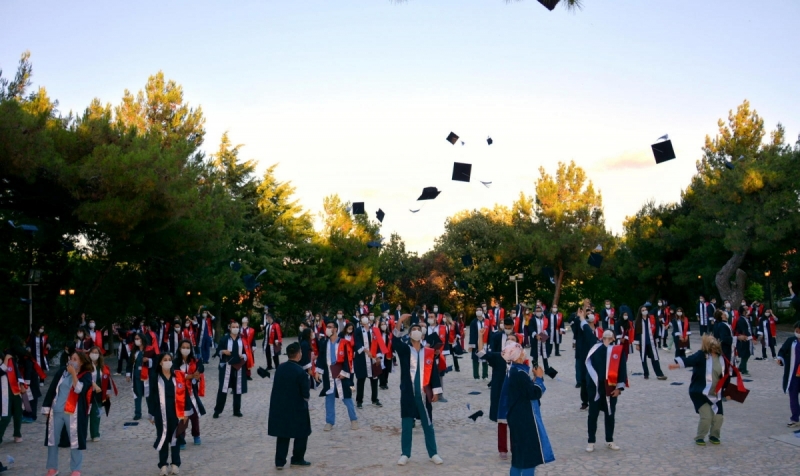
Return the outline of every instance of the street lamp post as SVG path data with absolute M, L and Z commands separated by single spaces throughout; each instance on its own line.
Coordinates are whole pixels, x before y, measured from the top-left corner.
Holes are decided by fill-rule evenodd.
M 524 276 L 521 272 L 517 274 L 509 276 L 509 280 L 515 283 L 515 300 L 516 300 L 515 304 L 519 305 L 518 292 L 518 282 L 522 281 Z
M 75 292 L 75 289 L 60 289 L 59 292 L 60 296 L 65 296 L 66 298 L 66 312 L 68 319 L 70 315 L 70 296 L 74 296 Z
M 33 322 L 32 315 L 33 317 L 32 298 L 32 290 L 33 286 L 37 286 L 40 280 L 41 276 L 41 272 L 38 270 L 31 269 L 29 273 L 28 279 L 28 283 L 23 285 L 29 288 L 27 301 L 29 306 L 29 332 L 31 332 L 33 328 L 32 324 Z
M 769 306 L 771 310 L 773 306 L 773 298 L 771 292 L 771 282 L 770 280 L 771 272 L 772 271 L 768 270 L 764 272 L 764 275 L 766 279 L 768 288 L 767 293 L 769 301 Z

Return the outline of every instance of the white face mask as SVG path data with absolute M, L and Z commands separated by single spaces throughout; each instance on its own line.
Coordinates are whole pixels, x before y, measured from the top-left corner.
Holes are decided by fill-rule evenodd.
M 682 311 L 678 311 L 676 312 L 677 316 L 682 316 L 683 314 L 683 312 Z
M 591 314 L 587 316 L 587 322 L 592 323 L 594 322 L 595 318 L 596 317 L 592 314 Z
M 513 331 L 511 330 L 513 329 L 505 329 L 504 331 L 506 335 L 511 335 Z
M 556 308 L 552 308 L 551 310 L 553 314 L 556 314 L 558 311 L 558 309 Z
M 230 329 L 230 333 L 233 335 L 237 335 L 239 332 L 239 328 L 237 327 L 233 327 Z
M 207 312 L 203 312 L 203 317 L 207 317 L 208 315 L 208 313 Z
M 189 356 L 191 352 L 191 349 L 182 348 L 181 351 L 180 349 L 182 355 L 185 357 Z
M 422 331 L 420 330 L 415 330 L 417 329 L 410 331 L 410 336 L 411 340 L 416 341 L 420 341 L 422 337 Z
M 742 302 L 741 305 L 743 307 L 747 306 L 746 305 L 746 302 Z
M 39 331 L 40 335 L 42 333 L 44 333 L 44 328 L 40 328 Z
M 429 325 L 434 325 L 434 319 L 430 318 L 428 319 L 427 320 L 427 321 Z
M 85 334 L 81 332 L 77 334 L 77 335 L 79 339 L 83 339 L 84 335 Z
M 91 361 L 96 362 L 99 358 L 99 354 L 97 353 L 91 353 L 89 354 Z
M 247 325 L 249 321 L 246 319 L 245 318 L 242 322 L 242 323 L 245 327 Z
M 343 317 L 343 315 L 341 314 L 337 314 L 337 319 L 342 319 Z
M 375 318 L 374 316 L 369 316 L 369 322 L 374 322 Z
M 385 324 L 381 324 L 380 327 L 381 330 L 384 331 L 387 329 L 387 325 Z
M 500 330 L 501 330 L 505 329 L 505 325 L 502 323 L 500 323 L 499 326 L 498 326 Z
M 140 341 L 142 340 L 136 339 L 134 342 L 137 347 L 141 346 L 142 342 Z
M 161 367 L 166 370 L 168 370 L 172 368 L 173 361 L 162 361 L 161 363 Z
M 93 323 L 89 323 L 89 327 L 90 329 L 94 329 L 95 327 L 95 323 L 91 322 Z
M 187 328 L 189 328 L 191 324 L 192 323 L 186 323 L 185 326 Z
M 769 311 L 765 313 L 765 316 L 769 317 L 771 315 L 771 311 L 770 313 Z
M 606 304 L 605 307 L 606 309 L 610 309 L 611 307 L 611 305 L 610 304 Z
M 725 307 L 726 309 L 730 309 L 730 305 L 729 303 L 725 303 Z
M 799 342 L 800 340 L 800 333 L 795 332 L 795 336 L 798 340 Z
M 361 320 L 361 324 L 363 325 L 367 325 L 369 321 L 367 318 L 362 318 Z
M 483 312 L 481 311 L 477 311 L 476 313 L 476 317 L 481 318 L 483 317 Z
M 424 326 L 422 326 L 421 329 L 421 331 L 423 335 L 427 335 L 428 333 L 428 328 Z
M 537 312 L 534 314 L 538 317 L 541 317 L 543 315 L 542 312 Z
M 438 307 L 434 307 L 433 310 L 434 313 L 438 313 Z
M 642 316 L 645 317 L 649 316 L 648 315 L 648 311 L 647 310 L 643 310 L 642 312 Z
M 326 328 L 325 334 L 327 337 L 331 337 L 333 334 L 333 329 Z
M 511 316 L 512 319 L 516 319 L 517 316 L 516 313 L 512 313 Z

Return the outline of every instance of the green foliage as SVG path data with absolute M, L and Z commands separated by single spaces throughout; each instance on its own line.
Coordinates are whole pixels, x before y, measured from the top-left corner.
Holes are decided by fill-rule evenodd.
M 749 302 L 756 300 L 760 302 L 764 302 L 764 297 L 765 295 L 763 286 L 761 284 L 754 282 L 750 282 L 748 285 L 746 290 L 744 294 L 745 299 Z

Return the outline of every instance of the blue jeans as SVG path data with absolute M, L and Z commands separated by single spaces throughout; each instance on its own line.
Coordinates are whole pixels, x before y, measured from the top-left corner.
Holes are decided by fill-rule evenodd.
M 47 469 L 58 469 L 58 453 L 59 451 L 58 442 L 64 428 L 69 426 L 69 421 L 70 415 L 63 412 L 54 412 L 50 415 L 54 423 L 54 433 L 56 446 L 48 446 Z M 81 470 L 83 454 L 81 450 L 75 449 L 70 449 L 70 471 L 72 472 Z
M 510 476 L 534 476 L 535 470 L 535 468 L 522 469 L 516 468 L 512 466 L 510 469 Z
M 327 394 L 325 398 L 326 418 L 326 423 L 333 425 L 335 424 L 335 403 L 336 399 L 334 394 Z M 342 400 L 347 409 L 350 421 L 357 421 L 357 418 L 352 398 L 347 398 Z
M 211 337 L 205 334 L 202 338 L 200 349 L 201 347 L 201 357 L 204 364 L 208 364 L 210 357 L 210 352 L 213 342 Z

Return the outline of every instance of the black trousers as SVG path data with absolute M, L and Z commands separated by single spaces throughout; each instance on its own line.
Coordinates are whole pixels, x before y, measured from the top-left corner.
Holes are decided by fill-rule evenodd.
M 645 357 L 642 361 L 643 371 L 645 377 L 649 377 L 649 371 L 647 363 L 647 358 L 650 358 L 655 374 L 659 377 L 663 375 L 663 373 L 660 367 L 660 362 L 654 359 L 653 349 L 651 345 L 646 345 L 645 350 Z
M 159 462 L 158 467 L 160 468 L 168 465 L 168 459 L 171 449 L 172 464 L 181 467 L 180 450 L 180 446 L 176 444 L 175 446 L 170 446 L 170 441 L 169 440 L 165 441 L 162 447 L 159 451 Z
M 391 367 L 387 366 L 382 372 L 378 379 L 380 387 L 388 387 L 388 379 L 389 375 L 391 372 Z
M 265 352 L 266 356 L 267 364 L 267 370 L 271 370 L 278 367 L 280 363 L 278 354 L 273 355 L 272 349 L 268 347 Z M 273 359 L 274 361 L 274 368 L 273 365 Z
M 226 404 L 227 398 L 227 392 L 218 392 L 215 406 L 214 413 L 221 414 L 224 410 Z M 241 414 L 241 394 L 233 393 L 233 414 Z
M 457 355 L 453 354 L 452 355 L 453 361 L 453 365 L 454 369 L 456 372 L 460 372 L 459 364 L 458 362 L 459 358 Z
M 555 350 L 555 354 L 556 356 L 560 356 L 560 343 L 554 343 Z
M 706 334 L 708 331 L 708 326 L 706 325 L 700 324 L 699 327 L 701 336 Z
M 605 442 L 613 442 L 613 438 L 615 422 L 615 409 L 617 397 L 610 398 L 611 411 L 609 413 L 605 400 L 605 396 L 601 395 L 599 401 L 593 401 L 589 403 L 588 424 L 588 443 L 596 443 L 597 420 L 601 410 L 605 415 Z
M 765 359 L 767 358 L 767 353 L 766 348 L 768 344 L 771 351 L 772 356 L 773 360 L 776 356 L 776 350 L 775 352 L 776 344 L 776 338 L 764 336 L 762 343 L 762 358 Z
M 378 378 L 370 378 L 366 377 L 364 378 L 357 378 L 357 387 L 356 402 L 360 404 L 363 402 L 364 390 L 364 385 L 366 380 L 370 380 L 371 390 L 371 402 L 378 402 Z
M 281 467 L 285 466 L 289 448 L 290 438 L 277 437 L 275 463 L 276 467 Z M 294 441 L 291 463 L 296 463 L 304 461 L 304 457 L 306 450 L 308 437 L 303 437 L 301 438 L 295 438 Z

